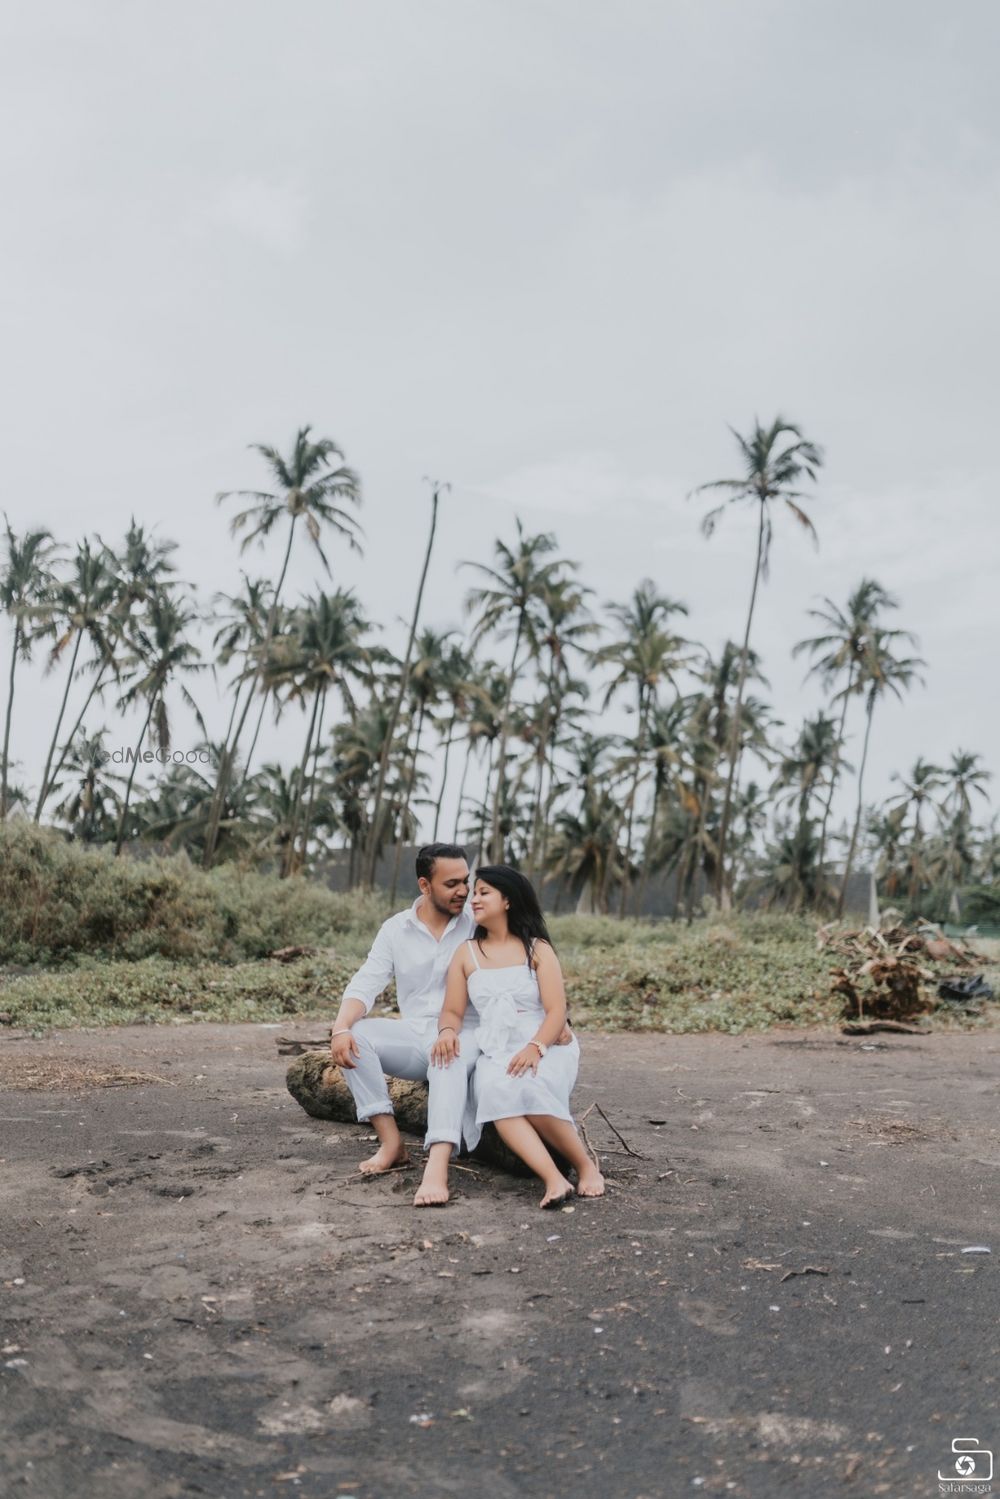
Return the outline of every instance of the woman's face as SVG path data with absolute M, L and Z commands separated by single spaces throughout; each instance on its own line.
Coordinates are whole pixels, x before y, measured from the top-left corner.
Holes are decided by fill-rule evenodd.
M 505 915 L 509 903 L 502 893 L 482 880 L 476 880 L 471 903 L 472 913 L 478 924 L 485 926 L 495 923 Z

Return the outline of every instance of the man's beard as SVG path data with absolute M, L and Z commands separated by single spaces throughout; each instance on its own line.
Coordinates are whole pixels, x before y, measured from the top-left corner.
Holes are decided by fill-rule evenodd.
M 450 903 L 443 904 L 431 893 L 431 902 L 437 912 L 442 915 L 451 918 L 456 914 L 456 909 Z M 463 896 L 462 905 L 466 902 Z M 457 909 L 461 911 L 461 905 Z

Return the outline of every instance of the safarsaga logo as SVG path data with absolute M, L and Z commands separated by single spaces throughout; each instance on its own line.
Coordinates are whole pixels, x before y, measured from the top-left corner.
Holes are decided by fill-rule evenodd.
M 939 1493 L 963 1496 L 992 1494 L 993 1454 L 989 1449 L 981 1448 L 976 1437 L 958 1437 L 952 1440 L 952 1460 L 938 1471 Z

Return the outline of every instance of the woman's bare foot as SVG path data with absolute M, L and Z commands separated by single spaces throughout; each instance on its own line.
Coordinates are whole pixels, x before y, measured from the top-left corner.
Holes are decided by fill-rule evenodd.
M 421 1182 L 414 1199 L 414 1207 L 444 1206 L 449 1200 L 448 1176 L 452 1150 L 450 1143 L 437 1141 L 430 1146 Z
M 540 1205 L 544 1209 L 556 1209 L 568 1200 L 574 1193 L 574 1186 L 560 1174 L 548 1186 Z
M 418 1207 L 443 1206 L 449 1201 L 449 1190 L 446 1178 L 441 1180 L 439 1173 L 435 1172 L 432 1167 L 428 1166 L 415 1195 L 413 1206 Z
M 585 1167 L 581 1167 L 578 1171 L 577 1192 L 580 1197 L 599 1197 L 605 1194 L 605 1185 L 604 1178 L 597 1167 L 592 1163 Z
M 405 1145 L 401 1139 L 397 1142 L 388 1142 L 381 1145 L 373 1155 L 360 1163 L 358 1169 L 362 1173 L 368 1175 L 380 1174 L 391 1170 L 395 1167 L 408 1164 L 409 1159 Z

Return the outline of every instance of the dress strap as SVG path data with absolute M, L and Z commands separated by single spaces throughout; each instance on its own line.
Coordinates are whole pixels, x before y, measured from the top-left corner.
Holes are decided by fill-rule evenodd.
M 474 945 L 471 939 L 467 939 L 467 945 L 469 948 L 475 968 L 479 969 L 481 966 L 476 955 Z

